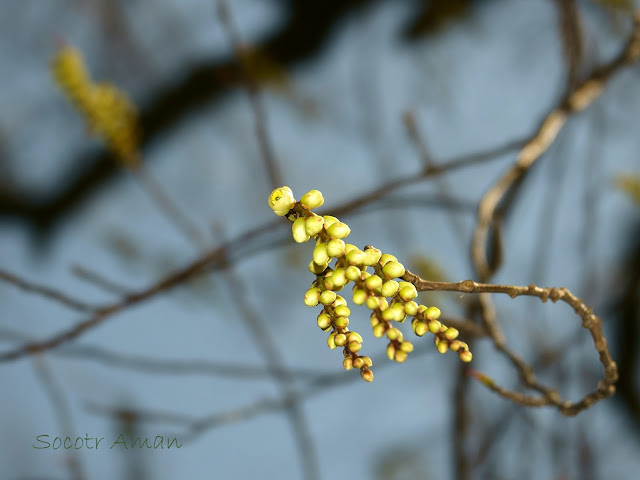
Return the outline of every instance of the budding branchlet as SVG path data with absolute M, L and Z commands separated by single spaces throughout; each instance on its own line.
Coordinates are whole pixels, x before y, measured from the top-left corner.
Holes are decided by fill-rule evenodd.
M 316 242 L 308 268 L 317 277 L 304 295 L 304 303 L 311 308 L 322 304 L 323 308 L 317 318 L 317 326 L 328 334 L 327 343 L 330 349 L 343 348 L 343 365 L 346 370 L 358 369 L 365 381 L 371 382 L 373 377 L 371 357 L 360 355 L 363 341 L 361 335 L 349 328 L 351 311 L 344 297 L 336 294 L 352 281 L 352 299 L 354 304 L 366 306 L 371 312 L 371 327 L 376 338 L 386 337 L 389 342 L 386 350 L 388 358 L 402 364 L 414 348 L 413 344 L 404 338 L 403 332 L 396 326 L 410 317 L 412 330 L 419 338 L 431 332 L 437 350 L 441 353 L 455 351 L 463 362 L 469 362 L 473 359 L 467 344 L 457 338 L 459 332 L 455 329 L 442 324 L 439 320 L 441 312 L 437 307 L 419 304 L 414 300 L 418 293 L 414 285 L 401 279 L 406 270 L 395 256 L 383 253 L 369 244 L 362 249 L 345 242 L 350 233 L 350 227 L 333 216 L 320 216 L 311 211 L 325 203 L 322 193 L 315 189 L 308 192 L 297 202 L 290 188 L 285 186 L 273 191 L 268 200 L 269 205 L 277 215 L 287 217 L 292 223 L 292 234 L 295 242 L 302 243 L 314 238 Z

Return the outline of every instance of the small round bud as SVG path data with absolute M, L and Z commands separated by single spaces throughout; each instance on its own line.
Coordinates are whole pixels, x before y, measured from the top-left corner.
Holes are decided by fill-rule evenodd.
M 333 284 L 339 287 L 345 286 L 348 281 L 346 277 L 346 270 L 343 268 L 337 268 L 333 273 L 332 278 Z
M 362 266 L 365 258 L 365 253 L 356 248 L 349 251 L 346 255 L 347 262 L 352 265 L 355 265 Z
M 397 258 L 395 256 L 388 254 L 382 254 L 379 261 L 380 265 L 383 266 L 390 261 L 392 261 L 397 262 Z
M 367 369 L 368 370 L 362 369 L 361 371 L 361 375 L 362 379 L 368 382 L 372 382 L 374 378 L 374 375 L 372 371 Z
M 336 316 L 342 316 L 347 317 L 349 316 L 351 312 L 348 306 L 344 305 L 340 305 L 336 307 L 335 307 L 334 311 Z
M 353 367 L 359 369 L 363 368 L 365 366 L 364 359 L 363 361 L 362 357 L 358 357 L 354 359 L 353 360 Z
M 382 285 L 381 292 L 382 296 L 387 297 L 391 297 L 395 296 L 398 291 L 399 285 L 397 281 L 393 280 L 388 280 Z
M 348 340 L 350 343 L 353 342 L 362 343 L 363 339 L 362 338 L 357 332 L 353 331 L 348 333 Z
M 324 225 L 325 229 L 329 228 L 332 224 L 339 222 L 339 221 L 336 217 L 328 215 L 326 215 L 322 218 L 324 218 Z
M 339 316 L 334 320 L 334 324 L 336 328 L 342 329 L 346 328 L 349 324 L 349 318 L 345 316 Z
M 308 266 L 309 271 L 315 275 L 319 275 L 327 268 L 327 264 L 320 264 L 320 265 L 311 260 Z
M 393 261 L 388 261 L 383 267 L 383 272 L 389 279 L 401 277 L 405 272 L 403 265 L 397 262 Z
M 325 264 L 329 261 L 329 257 L 327 249 L 327 243 L 320 243 L 313 249 L 313 260 L 315 263 L 320 265 Z
M 387 309 L 382 312 L 382 316 L 383 320 L 388 321 L 386 322 L 394 321 L 396 318 L 395 312 L 391 309 Z
M 421 337 L 423 336 L 429 331 L 426 323 L 418 321 L 413 328 L 414 333 L 418 336 Z
M 305 219 L 305 228 L 306 234 L 311 237 L 315 237 L 323 228 L 324 224 L 324 218 L 320 216 L 314 215 Z
M 418 312 L 418 304 L 414 301 L 409 301 L 404 304 L 404 309 L 406 314 L 410 316 L 415 316 Z
M 458 330 L 452 327 L 450 327 L 446 329 L 444 333 L 445 337 L 449 340 L 454 340 L 459 334 Z
M 378 263 L 380 259 L 381 255 L 381 250 L 374 248 L 368 248 L 364 250 L 365 257 L 363 263 L 363 264 L 367 266 L 372 266 Z
M 340 295 L 336 295 L 336 299 L 333 303 L 332 305 L 335 307 L 337 307 L 341 305 L 347 305 L 347 303 L 345 299 L 341 296 Z
M 431 320 L 427 323 L 429 331 L 434 334 L 440 332 L 441 324 L 439 321 L 435 320 Z
M 346 357 L 343 362 L 343 366 L 345 370 L 349 370 L 353 368 L 353 359 L 350 357 Z
M 386 329 L 386 325 L 383 323 L 379 323 L 373 327 L 373 335 L 377 338 L 381 338 L 385 333 Z
M 352 265 L 346 268 L 345 274 L 348 280 L 353 281 L 359 280 L 361 276 L 362 271 L 361 273 L 360 269 L 355 266 Z
M 335 345 L 341 347 L 345 345 L 347 341 L 347 338 L 345 334 L 341 333 L 335 335 L 334 341 Z
M 306 291 L 304 298 L 304 303 L 309 307 L 314 307 L 318 305 L 321 293 L 319 288 L 313 287 Z
M 330 240 L 327 244 L 327 254 L 331 257 L 342 257 L 345 253 L 345 244 L 343 240 L 338 238 Z
M 408 357 L 407 353 L 401 350 L 396 350 L 394 357 L 394 360 L 399 363 L 403 363 L 407 358 Z
M 270 207 L 279 216 L 285 216 L 296 203 L 290 188 L 286 186 L 274 190 L 268 198 L 268 203 Z
M 300 201 L 302 205 L 310 209 L 316 208 L 320 206 L 324 203 L 324 199 L 322 193 L 317 190 L 310 190 L 302 197 Z
M 394 320 L 399 322 L 403 322 L 406 318 L 405 308 L 404 304 L 403 304 L 399 302 L 393 302 L 391 306 L 390 305 L 390 310 L 393 311 L 394 315 Z
M 394 327 L 387 330 L 386 334 L 388 339 L 393 341 L 394 340 L 401 342 L 403 341 L 403 335 L 401 331 L 397 328 Z
M 394 360 L 395 355 L 396 351 L 395 346 L 392 344 L 394 343 L 389 343 L 386 350 L 387 358 L 388 356 L 389 360 Z
M 369 310 L 374 310 L 379 308 L 379 300 L 377 296 L 371 295 L 372 296 L 368 296 L 365 303 L 367 308 L 371 309 Z
M 411 353 L 414 349 L 414 347 L 412 343 L 408 341 L 403 341 L 400 346 L 400 350 L 408 354 L 409 353 Z
M 380 310 L 381 311 L 385 311 L 389 306 L 388 302 L 385 298 L 379 297 L 378 300 L 378 307 Z
M 292 233 L 294 240 L 298 243 L 303 243 L 309 240 L 309 235 L 307 235 L 305 225 L 306 227 L 306 219 L 301 217 L 295 220 L 292 225 Z
M 348 344 L 348 346 L 349 350 L 354 353 L 356 353 L 361 350 L 362 346 L 361 343 L 353 341 Z
M 366 356 L 359 357 L 362 358 L 366 367 L 371 367 L 372 365 L 372 360 L 370 357 Z
M 329 348 L 333 350 L 334 349 L 336 348 L 335 339 L 336 336 L 336 332 L 332 332 L 329 336 L 327 342 Z
M 354 304 L 359 305 L 360 305 L 364 304 L 367 299 L 367 294 L 364 290 L 356 288 L 353 292 L 353 300 Z
M 437 350 L 442 354 L 446 353 L 449 349 L 448 343 L 445 341 L 440 341 L 437 345 Z
M 406 286 L 401 289 L 400 288 L 399 294 L 402 299 L 406 302 L 410 301 L 417 297 L 417 291 L 414 285 L 409 285 L 411 286 Z
M 321 303 L 324 305 L 331 305 L 336 299 L 336 293 L 327 289 L 320 294 L 319 301 Z
M 371 314 L 370 319 L 370 323 L 372 327 L 374 327 L 380 323 L 380 320 L 377 315 L 375 311 L 374 313 Z
M 381 291 L 382 284 L 383 282 L 381 278 L 376 275 L 372 275 L 365 280 L 365 287 L 369 290 L 379 294 Z M 353 253 L 355 252 L 350 252 Z
M 440 318 L 441 312 L 437 307 L 431 306 L 433 307 L 428 307 L 424 313 L 425 317 L 430 320 L 436 320 Z
M 450 342 L 449 347 L 451 351 L 458 352 L 462 347 L 461 342 L 458 340 L 454 340 Z
M 334 223 L 326 229 L 328 235 L 333 239 L 342 239 L 346 237 L 350 234 L 350 228 L 345 224 L 341 222 Z
M 317 318 L 317 324 L 320 329 L 325 330 L 331 326 L 332 318 L 325 312 L 320 313 Z
M 463 361 L 463 362 L 467 362 L 467 363 L 472 361 L 472 354 L 470 351 L 466 350 L 462 350 L 458 352 L 459 359 Z
M 355 245 L 346 243 L 348 244 L 345 244 L 345 253 L 348 253 L 353 250 L 358 250 L 358 249 Z

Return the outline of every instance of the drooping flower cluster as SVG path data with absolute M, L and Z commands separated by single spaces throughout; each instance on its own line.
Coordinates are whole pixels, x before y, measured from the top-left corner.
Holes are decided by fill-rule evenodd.
M 137 111 L 126 95 L 109 83 L 93 83 L 80 52 L 71 46 L 63 46 L 54 57 L 51 67 L 52 74 L 56 82 L 78 111 L 84 116 L 90 131 L 96 135 L 101 137 L 123 165 L 129 168 L 134 168 L 139 164 L 140 160 L 138 148 L 139 138 Z
M 302 243 L 314 238 L 317 242 L 307 269 L 317 277 L 305 294 L 304 301 L 307 306 L 314 307 L 320 304 L 324 307 L 317 318 L 318 327 L 329 334 L 327 342 L 330 349 L 343 348 L 343 366 L 347 370 L 358 368 L 363 379 L 369 382 L 373 380 L 371 357 L 360 355 L 363 340 L 360 334 L 349 329 L 351 311 L 344 297 L 336 294 L 353 281 L 352 300 L 355 305 L 364 305 L 371 310 L 371 324 L 374 336 L 388 338 L 387 357 L 398 362 L 404 362 L 413 349 L 413 344 L 404 338 L 402 331 L 393 324 L 403 323 L 408 316 L 413 318 L 411 323 L 413 332 L 420 337 L 429 332 L 433 334 L 437 350 L 442 354 L 452 349 L 464 363 L 471 361 L 472 355 L 466 343 L 457 339 L 458 331 L 439 322 L 440 310 L 436 307 L 429 307 L 416 303 L 417 291 L 414 285 L 402 280 L 406 268 L 392 255 L 384 253 L 368 244 L 362 250 L 344 240 L 350 233 L 350 228 L 333 216 L 320 216 L 311 211 L 325 203 L 321 192 L 314 190 L 308 192 L 297 202 L 290 188 L 285 186 L 274 190 L 268 200 L 268 204 L 278 216 L 286 216 L 292 223 L 292 234 L 295 242 Z

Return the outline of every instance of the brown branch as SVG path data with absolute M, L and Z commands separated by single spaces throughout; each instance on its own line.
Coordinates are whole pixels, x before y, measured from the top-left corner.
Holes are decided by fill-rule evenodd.
M 522 295 L 536 297 L 545 302 L 549 299 L 553 302 L 561 301 L 569 305 L 582 320 L 582 326 L 588 330 L 592 338 L 601 363 L 604 369 L 604 377 L 598 384 L 596 390 L 586 395 L 579 402 L 572 403 L 561 398 L 557 391 L 541 384 L 537 380 L 532 368 L 509 349 L 501 332 L 494 330 L 493 324 L 485 322 L 485 326 L 497 349 L 507 356 L 517 368 L 522 379 L 528 387 L 541 392 L 542 396 L 534 397 L 502 388 L 486 377 L 481 378 L 486 386 L 500 395 L 522 405 L 531 406 L 553 405 L 563 414 L 568 416 L 575 415 L 598 401 L 611 396 L 615 393 L 615 383 L 618 379 L 618 369 L 610 354 L 602 329 L 602 321 L 582 301 L 565 288 L 542 288 L 534 285 L 524 286 L 503 285 L 479 283 L 469 280 L 456 283 L 428 281 L 407 271 L 403 277 L 407 281 L 413 283 L 419 291 L 450 291 L 479 294 L 499 293 L 509 295 L 512 299 Z
M 634 64 L 640 55 L 640 10 L 635 14 L 632 33 L 624 49 L 610 62 L 594 70 L 583 82 L 546 116 L 537 130 L 520 151 L 515 162 L 483 196 L 478 207 L 478 218 L 472 241 L 471 254 L 478 278 L 486 282 L 494 272 L 487 259 L 487 240 L 495 219 L 496 209 L 511 189 L 518 185 L 538 159 L 546 152 L 570 117 L 572 115 L 584 110 L 600 96 L 612 76 L 626 66 Z
M 26 292 L 37 294 L 75 310 L 85 312 L 93 312 L 99 309 L 99 307 L 90 305 L 79 300 L 74 299 L 67 295 L 59 291 L 52 288 L 32 283 L 4 270 L 0 270 L 0 279 Z
M 282 173 L 277 163 L 269 137 L 267 133 L 266 117 L 260 95 L 259 86 L 251 74 L 250 70 L 246 64 L 246 52 L 242 45 L 239 34 L 235 26 L 228 6 L 225 0 L 217 0 L 217 5 L 218 15 L 228 38 L 234 53 L 234 58 L 240 69 L 243 84 L 254 116 L 256 135 L 261 153 L 270 182 L 271 189 L 276 188 L 284 184 Z

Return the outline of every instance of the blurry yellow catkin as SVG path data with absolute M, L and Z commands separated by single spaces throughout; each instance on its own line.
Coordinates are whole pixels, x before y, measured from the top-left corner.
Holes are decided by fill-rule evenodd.
M 65 46 L 56 53 L 51 65 L 52 76 L 59 87 L 65 94 L 75 107 L 84 117 L 91 132 L 103 139 L 124 167 L 131 168 L 137 167 L 140 161 L 139 148 L 139 133 L 136 107 L 130 102 L 127 96 L 112 85 L 107 83 L 93 83 L 84 63 L 81 53 L 76 49 L 70 46 Z

